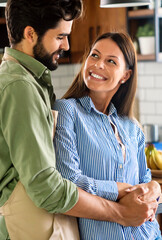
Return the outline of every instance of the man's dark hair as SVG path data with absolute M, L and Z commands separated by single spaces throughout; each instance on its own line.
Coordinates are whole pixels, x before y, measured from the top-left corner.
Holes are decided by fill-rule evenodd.
M 20 42 L 23 38 L 24 30 L 26 26 L 30 26 L 34 28 L 39 38 L 41 38 L 46 32 L 48 30 L 52 28 L 56 28 L 58 24 L 61 19 L 68 21 L 78 18 L 81 14 L 82 10 L 82 0 L 8 0 L 5 13 L 9 40 L 11 45 L 14 45 Z

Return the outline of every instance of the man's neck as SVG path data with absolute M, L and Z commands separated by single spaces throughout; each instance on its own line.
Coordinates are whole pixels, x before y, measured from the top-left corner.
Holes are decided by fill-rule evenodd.
M 33 57 L 33 49 L 31 48 L 31 44 L 30 46 L 25 40 L 22 40 L 21 42 L 13 46 L 10 47 L 16 50 L 20 51 L 32 57 Z

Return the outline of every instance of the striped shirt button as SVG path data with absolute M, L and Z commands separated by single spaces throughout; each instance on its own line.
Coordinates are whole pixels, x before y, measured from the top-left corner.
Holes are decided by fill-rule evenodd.
M 121 170 L 123 167 L 123 165 L 121 163 L 119 167 Z

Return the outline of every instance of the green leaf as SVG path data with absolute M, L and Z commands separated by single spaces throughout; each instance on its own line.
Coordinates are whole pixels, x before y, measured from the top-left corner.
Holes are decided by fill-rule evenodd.
M 137 38 L 144 36 L 154 36 L 155 34 L 154 28 L 153 24 L 148 23 L 142 26 L 139 26 L 137 30 L 136 37 L 139 37 Z

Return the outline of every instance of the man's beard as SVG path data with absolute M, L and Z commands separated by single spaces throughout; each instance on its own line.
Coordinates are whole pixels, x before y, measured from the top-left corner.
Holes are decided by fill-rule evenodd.
M 56 51 L 52 54 L 50 56 L 49 52 L 48 54 L 44 47 L 41 41 L 41 39 L 38 39 L 38 41 L 36 45 L 34 46 L 33 50 L 34 58 L 40 62 L 44 65 L 51 71 L 56 70 L 58 66 L 58 63 L 55 59 L 55 62 L 53 62 L 53 57 L 56 53 L 56 55 L 61 55 L 63 52 L 64 51 L 60 49 Z

